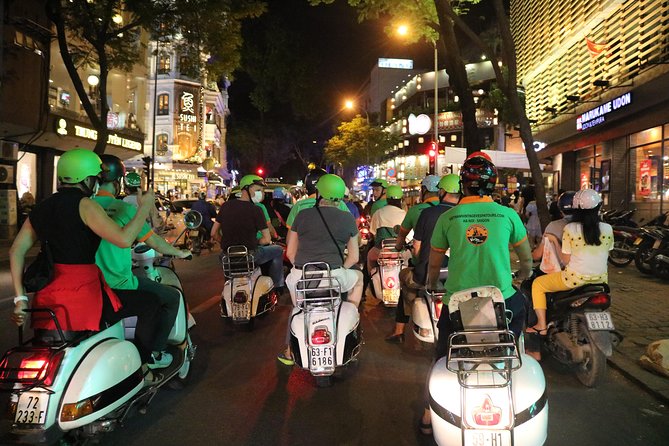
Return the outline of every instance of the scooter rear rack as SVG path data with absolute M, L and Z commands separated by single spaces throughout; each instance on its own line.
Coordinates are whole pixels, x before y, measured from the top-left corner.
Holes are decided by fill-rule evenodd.
M 226 254 L 223 255 L 221 260 L 225 278 L 241 277 L 251 275 L 255 269 L 255 263 L 253 254 L 249 253 L 248 249 L 244 246 L 238 245 L 240 246 L 232 246 L 228 247 Z

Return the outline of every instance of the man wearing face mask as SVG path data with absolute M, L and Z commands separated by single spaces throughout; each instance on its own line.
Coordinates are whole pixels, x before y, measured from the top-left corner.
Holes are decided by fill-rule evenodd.
M 271 237 L 266 220 L 261 209 L 254 203 L 260 203 L 263 198 L 263 189 L 265 185 L 262 178 L 256 175 L 246 175 L 241 180 L 239 186 L 242 193 L 238 199 L 228 201 L 221 206 L 211 231 L 212 240 L 220 240 L 221 256 L 227 253 L 228 247 L 236 245 L 245 245 L 248 250 L 253 252 L 256 265 L 269 264 L 269 274 L 273 281 L 276 288 L 283 288 L 284 284 L 283 269 L 283 249 L 279 246 L 271 244 Z M 262 236 L 257 240 L 256 235 L 259 230 Z

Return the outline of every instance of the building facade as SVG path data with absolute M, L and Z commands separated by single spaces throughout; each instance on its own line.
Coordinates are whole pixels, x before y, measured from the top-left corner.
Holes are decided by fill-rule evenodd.
M 588 0 L 581 2 L 563 2 L 511 0 L 511 22 L 517 50 L 519 81 L 525 88 L 528 117 L 533 121 L 535 140 L 540 141 L 539 159 L 550 160 L 561 171 L 560 186 L 565 189 L 594 188 L 600 192 L 607 207 L 637 208 L 637 218 L 649 218 L 669 209 L 669 71 L 669 3 L 661 0 Z

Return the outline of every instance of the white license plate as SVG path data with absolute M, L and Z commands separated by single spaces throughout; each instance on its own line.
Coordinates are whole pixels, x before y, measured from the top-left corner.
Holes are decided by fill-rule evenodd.
M 233 304 L 233 319 L 237 320 L 242 319 L 248 319 L 249 317 L 249 304 Z
M 586 312 L 585 314 L 589 330 L 594 331 L 604 330 L 611 331 L 615 329 L 609 312 L 604 311 L 602 312 Z
M 310 363 L 310 369 L 314 369 L 331 368 L 335 366 L 334 350 L 334 346 L 311 346 Z
M 464 430 L 464 446 L 511 446 L 511 432 L 507 430 Z
M 15 417 L 15 423 L 20 424 L 44 424 L 46 420 L 46 412 L 50 395 L 44 392 L 24 392 L 20 394 Z

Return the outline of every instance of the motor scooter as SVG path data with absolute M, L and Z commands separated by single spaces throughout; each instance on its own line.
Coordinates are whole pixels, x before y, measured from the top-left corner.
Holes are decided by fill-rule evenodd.
M 345 300 L 346 295 L 342 294 L 339 282 L 331 276 L 329 264 L 320 262 L 306 263 L 303 268 L 303 278 L 296 283 L 296 306 L 293 310 L 290 319 L 290 343 L 296 365 L 309 371 L 316 379 L 317 386 L 326 387 L 332 385 L 332 377 L 336 370 L 345 366 L 356 359 L 362 344 L 362 335 L 358 310 L 355 305 Z
M 143 244 L 135 257 L 140 265 L 139 273 L 179 290 L 181 297 L 178 313 L 168 340 L 168 351 L 174 358 L 172 364 L 159 370 L 165 379 L 152 386 L 145 386 L 139 353 L 133 342 L 136 317 L 127 318 L 98 332 L 72 332 L 62 330 L 54 312 L 45 308 L 29 308 L 25 312 L 49 314 L 57 330 L 36 330 L 34 338 L 23 341 L 23 331 L 19 328 L 19 345 L 6 352 L 0 361 L 0 391 L 10 393 L 9 415 L 13 421 L 7 436 L 0 441 L 19 444 L 53 444 L 61 439 L 82 443 L 114 429 L 136 410 L 143 414 L 161 386 L 181 387 L 189 375 L 196 348 L 192 343 L 189 332 L 194 322 L 188 311 L 181 283 L 172 266 L 159 265 L 154 267 L 154 251 Z
M 380 296 L 383 303 L 386 307 L 396 307 L 398 303 L 400 294 L 400 282 L 399 275 L 404 263 L 402 252 L 395 250 L 396 239 L 392 239 L 386 239 L 381 242 L 381 247 L 377 261 L 378 265 L 376 271 L 371 273 L 371 276 L 377 298 Z
M 260 266 L 255 265 L 254 257 L 245 246 L 230 246 L 222 257 L 222 265 L 226 281 L 221 296 L 220 313 L 222 318 L 226 318 L 236 324 L 244 324 L 249 331 L 253 329 L 256 317 L 263 315 L 274 310 L 278 302 L 278 294 L 270 277 L 262 274 Z
M 490 446 L 542 446 L 547 439 L 548 407 L 545 378 L 539 363 L 524 353 L 523 339 L 517 339 L 508 328 L 503 295 L 496 287 L 484 286 L 453 293 L 449 300 L 447 310 L 456 331 L 449 336 L 448 355 L 436 361 L 431 370 L 428 383 L 430 411 L 435 442 L 440 445 L 461 446 L 481 445 Z M 429 296 L 436 300 L 443 300 L 443 293 L 430 291 Z
M 439 333 L 438 322 L 442 312 L 443 304 L 441 300 L 434 298 L 434 295 L 422 289 L 417 295 L 412 307 L 413 332 L 415 337 L 420 341 L 430 344 L 434 344 L 438 338 Z M 444 283 L 448 276 L 448 268 L 444 267 L 440 269 L 439 281 Z

